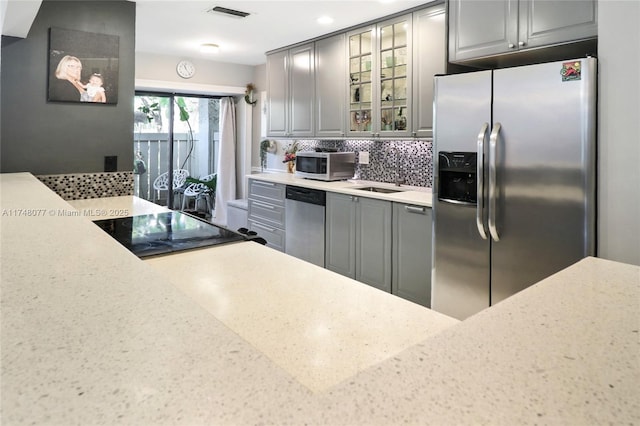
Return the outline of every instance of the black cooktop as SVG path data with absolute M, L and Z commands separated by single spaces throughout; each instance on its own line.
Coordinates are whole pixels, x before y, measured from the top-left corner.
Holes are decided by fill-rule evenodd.
M 243 235 L 198 219 L 183 213 L 175 211 L 162 213 L 94 221 L 98 226 L 139 257 L 151 256 L 239 241 L 248 240 Z

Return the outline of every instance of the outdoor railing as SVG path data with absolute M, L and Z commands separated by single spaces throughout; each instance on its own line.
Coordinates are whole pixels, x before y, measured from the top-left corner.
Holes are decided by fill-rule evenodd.
M 168 171 L 169 145 L 168 133 L 136 133 L 134 136 L 134 158 L 137 158 L 135 153 L 140 152 L 147 170 L 143 173 L 134 175 L 134 194 L 139 197 L 148 200 L 153 200 L 153 181 L 161 174 Z M 190 143 L 187 138 L 187 134 L 174 134 L 173 151 L 173 169 L 183 168 L 189 170 L 190 176 L 199 176 L 202 174 L 200 170 L 196 170 L 197 164 L 195 157 L 196 152 L 195 147 L 199 141 L 196 138 L 193 142 L 194 148 L 189 156 Z M 160 194 L 166 201 L 166 191 Z M 188 155 L 188 159 L 184 162 Z M 158 196 L 156 193 L 156 201 Z

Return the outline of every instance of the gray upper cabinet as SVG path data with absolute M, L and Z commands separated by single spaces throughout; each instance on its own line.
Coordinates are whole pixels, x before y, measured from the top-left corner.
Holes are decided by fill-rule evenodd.
M 290 136 L 314 136 L 314 121 L 315 117 L 314 96 L 315 63 L 314 52 L 314 43 L 308 44 L 291 49 L 289 54 L 291 66 L 289 71 L 290 83 Z
M 347 40 L 347 52 L 348 76 L 347 103 L 348 107 L 346 131 L 351 136 L 375 136 L 374 122 L 377 117 L 373 117 L 374 109 L 374 95 L 379 85 L 374 85 L 376 78 L 376 57 L 374 53 L 376 29 L 375 25 L 352 31 L 346 34 Z
M 413 83 L 413 136 L 422 137 L 433 137 L 433 75 L 445 73 L 446 66 L 445 51 L 446 42 L 445 37 L 445 5 L 439 5 L 418 11 L 413 13 Z
M 433 75 L 445 72 L 445 5 L 440 3 L 408 14 L 401 15 L 344 33 L 321 38 L 314 41 L 267 54 L 267 135 L 273 137 L 307 137 L 332 138 L 355 137 L 432 137 Z
M 348 121 L 347 131 L 350 136 L 384 137 L 411 136 L 412 104 L 412 15 L 404 15 L 377 24 L 352 31 L 347 34 L 349 76 Z
M 398 296 L 430 308 L 431 292 L 432 234 L 432 211 L 429 207 L 408 205 L 400 203 L 393 203 L 393 247 L 392 258 L 393 270 L 392 293 Z
M 317 137 L 343 137 L 345 133 L 345 80 L 346 73 L 345 60 L 345 34 L 333 36 L 315 42 L 315 62 L 316 66 L 315 83 L 316 131 Z
M 519 46 L 531 48 L 562 43 L 590 38 L 597 36 L 597 0 L 550 1 L 546 0 L 521 0 L 519 4 Z
M 268 122 L 267 131 L 269 136 L 313 136 L 315 115 L 314 94 L 315 62 L 313 42 L 303 45 L 294 47 L 288 50 L 274 53 L 267 56 L 267 93 Z
M 550 1 L 546 0 L 489 0 L 485 1 L 463 0 L 449 0 L 449 61 L 457 62 L 518 51 L 525 49 L 564 43 L 591 38 L 597 36 L 597 0 Z
M 288 51 L 282 51 L 268 55 L 266 68 L 267 76 L 267 108 L 268 112 L 267 117 L 267 131 L 269 136 L 286 136 L 288 129 L 288 67 L 289 55 Z
M 382 136 L 410 136 L 412 128 L 412 85 L 413 81 L 412 54 L 412 15 L 405 15 L 378 24 L 377 50 L 378 60 L 378 72 L 377 76 L 379 97 L 374 97 L 376 112 L 373 117 L 379 117 L 375 127 L 377 133 Z

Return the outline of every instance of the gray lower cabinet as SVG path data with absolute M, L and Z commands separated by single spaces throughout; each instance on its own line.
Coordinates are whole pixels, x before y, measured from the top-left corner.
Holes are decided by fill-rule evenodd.
M 552 1 L 546 0 L 490 0 L 486 1 L 464 0 L 450 0 L 448 13 L 449 21 L 449 61 L 457 62 L 514 52 L 527 49 L 560 44 L 597 37 L 597 0 Z
M 326 238 L 326 268 L 387 292 L 391 292 L 391 234 L 392 202 L 334 193 L 327 193 L 325 234 Z
M 286 216 L 285 203 L 286 185 L 252 179 L 250 177 L 249 182 L 248 215 L 248 226 L 249 230 L 254 231 L 261 237 L 267 241 L 267 246 L 283 252 L 285 251 L 285 225 Z
M 393 270 L 392 293 L 396 295 L 424 306 L 430 307 L 431 292 L 432 218 L 432 212 L 430 208 L 399 203 L 393 203 L 393 247 L 392 258 Z
M 356 217 L 357 221 L 356 232 L 356 280 L 366 283 L 384 291 L 391 292 L 391 258 L 392 242 L 391 238 L 392 202 L 367 198 L 357 197 L 356 203 Z
M 326 196 L 325 217 L 325 267 L 330 270 L 355 279 L 355 246 L 356 224 L 356 212 L 354 198 L 356 197 L 327 192 Z

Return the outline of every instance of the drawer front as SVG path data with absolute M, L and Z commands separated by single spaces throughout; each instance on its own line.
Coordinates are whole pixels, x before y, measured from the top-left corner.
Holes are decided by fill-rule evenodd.
M 285 200 L 285 193 L 286 185 L 282 184 L 278 184 L 270 182 L 266 182 L 253 179 L 249 179 L 249 197 L 258 200 L 262 200 L 277 205 L 284 206 Z
M 281 229 L 276 228 L 270 225 L 259 222 L 249 219 L 248 226 L 250 231 L 255 231 L 258 235 L 260 237 L 264 238 L 267 242 L 267 246 L 282 252 L 285 252 L 285 231 Z
M 284 229 L 285 225 L 285 207 L 272 204 L 257 200 L 249 199 L 248 202 L 248 217 L 254 221 L 268 223 L 273 226 L 279 228 Z

